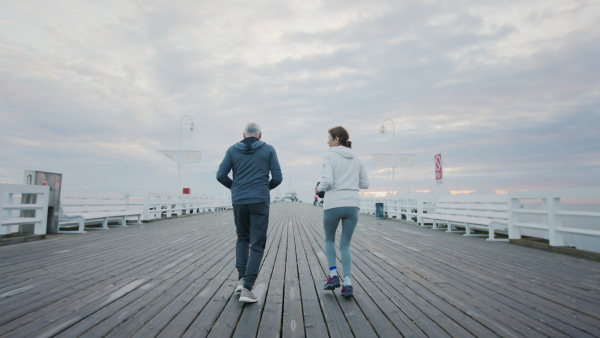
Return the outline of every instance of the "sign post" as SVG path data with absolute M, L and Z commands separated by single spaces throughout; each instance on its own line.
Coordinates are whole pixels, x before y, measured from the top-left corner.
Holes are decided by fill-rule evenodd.
M 442 162 L 441 153 L 434 156 L 435 168 L 435 175 L 436 181 L 438 188 L 438 195 L 440 195 L 440 191 L 443 186 Z

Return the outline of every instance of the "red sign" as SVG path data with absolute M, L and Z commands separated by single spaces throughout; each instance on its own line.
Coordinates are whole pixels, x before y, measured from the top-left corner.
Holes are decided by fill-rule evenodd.
M 438 154 L 434 156 L 435 162 L 435 174 L 436 180 L 438 180 L 442 179 L 442 163 L 441 154 Z
M 191 194 L 191 188 L 183 188 L 183 194 Z

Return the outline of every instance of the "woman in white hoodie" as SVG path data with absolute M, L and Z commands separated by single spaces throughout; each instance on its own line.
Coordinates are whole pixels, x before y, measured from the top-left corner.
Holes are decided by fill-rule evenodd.
M 325 290 L 333 290 L 341 285 L 337 271 L 336 262 L 335 233 L 341 220 L 342 226 L 342 232 L 340 242 L 340 247 L 344 278 L 342 290 L 342 295 L 346 297 L 354 296 L 351 278 L 352 259 L 350 249 L 350 245 L 353 233 L 357 224 L 358 220 L 360 202 L 359 189 L 366 189 L 370 186 L 363 163 L 352 151 L 348 132 L 343 127 L 339 126 L 328 130 L 329 137 L 328 142 L 330 149 L 323 157 L 322 178 L 319 185 L 315 188 L 315 193 L 326 192 L 323 207 L 324 211 L 323 222 L 325 233 L 326 254 L 330 268 L 329 277 L 324 287 Z

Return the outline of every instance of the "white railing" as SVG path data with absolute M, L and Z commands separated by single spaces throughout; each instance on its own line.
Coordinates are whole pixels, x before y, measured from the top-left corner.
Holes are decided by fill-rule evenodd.
M 600 252 L 600 188 L 582 188 L 580 189 L 571 189 L 539 191 L 510 192 L 507 197 L 508 231 L 510 239 L 519 239 L 523 236 L 547 239 L 550 246 L 566 246 L 589 251 Z M 436 198 L 418 197 L 409 195 L 390 198 L 361 198 L 361 213 L 374 215 L 376 203 L 384 203 L 384 214 L 389 218 L 415 220 L 422 225 L 423 216 L 435 212 Z
M 507 195 L 501 194 L 460 194 L 458 195 L 450 195 L 440 196 L 436 203 L 435 211 L 431 214 L 426 214 L 422 216 L 422 220 L 432 220 L 432 229 L 444 229 L 448 232 L 456 232 L 453 228 L 464 228 L 465 236 L 482 236 L 482 234 L 473 233 L 473 230 L 488 231 L 488 240 L 493 241 L 507 241 L 508 239 L 495 237 L 496 232 L 507 233 L 508 225 L 508 199 Z
M 376 203 L 384 203 L 384 213 L 385 211 L 385 207 L 387 203 L 387 199 L 385 198 L 361 198 L 360 211 L 360 213 L 367 214 L 375 215 L 376 209 L 375 211 Z
M 433 212 L 435 208 L 437 198 L 430 196 L 405 195 L 386 198 L 365 198 L 361 199 L 361 203 L 360 212 L 367 214 L 375 214 L 375 207 L 376 203 L 384 203 L 384 213 L 387 217 L 417 222 L 419 224 L 423 224 L 422 219 L 423 214 Z
M 81 211 L 83 215 L 89 211 L 99 210 L 104 211 L 109 214 L 111 210 L 105 205 L 119 207 L 118 212 L 115 208 L 115 213 L 120 213 L 125 210 L 141 213 L 141 221 L 148 221 L 157 219 L 174 217 L 191 214 L 216 211 L 229 209 L 232 207 L 229 199 L 185 194 L 175 194 L 149 193 L 145 197 L 135 196 L 131 196 L 127 194 L 111 192 L 80 191 L 78 192 L 65 192 L 61 198 L 61 203 L 66 203 L 70 205 L 76 205 Z M 116 201 L 107 200 L 106 196 L 117 196 Z
M 0 209 L 1 213 L 0 218 L 0 237 L 10 234 L 17 233 L 21 233 L 46 234 L 47 228 L 49 186 L 16 185 L 14 184 L 0 184 Z M 25 203 L 23 196 L 25 194 L 31 194 L 37 197 L 31 199 L 35 203 Z M 25 230 L 28 227 L 33 228 Z
M 218 211 L 232 209 L 231 201 L 226 198 L 218 198 L 207 196 L 203 196 L 180 194 L 149 193 L 145 201 L 143 220 L 147 221 L 167 217 L 180 216 L 188 214 Z
M 519 239 L 523 236 L 547 239 L 550 246 L 567 246 L 589 251 L 600 252 L 600 188 L 584 188 L 578 189 L 514 192 L 509 193 L 509 239 Z

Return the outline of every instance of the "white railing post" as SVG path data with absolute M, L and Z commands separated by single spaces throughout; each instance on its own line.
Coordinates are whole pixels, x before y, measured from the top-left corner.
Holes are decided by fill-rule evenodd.
M 432 208 L 435 207 L 435 203 L 436 199 L 412 196 L 387 196 L 385 197 L 369 197 L 360 199 L 360 213 L 375 215 L 377 211 L 375 207 L 377 203 L 384 203 L 384 215 L 387 215 L 391 219 L 395 217 L 396 219 L 400 220 L 404 214 L 407 221 L 412 221 L 415 216 L 417 224 L 422 224 L 425 210 L 425 205 L 427 200 L 427 206 Z
M 148 193 L 145 198 L 144 202 L 143 219 L 145 221 L 149 221 L 150 205 L 150 201 L 149 203 L 150 197 L 150 193 Z
M 516 209 L 520 209 L 521 207 L 520 199 L 516 197 L 509 197 L 508 210 L 508 233 L 509 239 L 521 239 L 521 231 L 514 225 L 519 222 L 519 214 L 513 211 Z
M 1 193 L 0 200 L 0 222 L 1 222 L 10 218 L 10 210 L 4 208 L 5 201 L 7 202 L 11 199 L 10 194 L 12 194 L 8 191 L 4 191 L 4 189 Z M 0 223 L 0 237 L 3 235 L 8 234 L 10 230 L 8 230 L 8 226 L 5 226 Z
M 557 214 L 560 210 L 560 198 L 550 195 L 546 196 L 545 203 L 547 207 L 547 218 L 549 235 L 549 244 L 552 246 L 564 246 L 564 236 L 558 230 L 561 226 L 561 221 Z
M 42 208 L 36 211 L 36 218 L 38 217 L 38 213 L 40 213 L 43 220 L 43 222 L 36 222 L 34 226 L 34 234 L 46 234 L 47 230 L 47 218 L 49 198 L 49 189 L 47 193 L 37 194 L 36 204 L 44 206 Z
M 34 234 L 46 234 L 47 230 L 48 207 L 49 195 L 49 186 L 28 185 L 0 184 L 0 235 L 6 235 L 18 230 L 23 225 L 28 225 L 33 224 L 33 230 Z M 35 204 L 24 204 L 22 197 L 25 194 L 33 194 L 37 195 Z M 34 216 L 23 216 L 22 211 L 34 211 Z
M 423 211 L 424 199 L 419 197 L 418 199 L 417 197 L 417 224 L 420 225 L 422 224 L 422 217 Z

